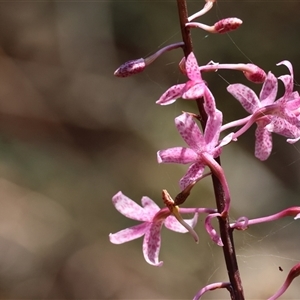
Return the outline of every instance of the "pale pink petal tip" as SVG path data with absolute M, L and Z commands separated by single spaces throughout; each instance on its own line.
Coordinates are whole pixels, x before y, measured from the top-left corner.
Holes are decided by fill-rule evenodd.
M 295 220 L 300 219 L 300 213 L 298 214 L 294 217 Z
M 228 144 L 232 141 L 237 141 L 237 139 L 233 139 L 234 132 L 233 132 L 229 134 L 223 138 L 220 142 L 219 147 L 222 147 Z
M 118 77 L 128 77 L 135 74 L 142 72 L 145 69 L 146 65 L 145 60 L 142 58 L 134 60 L 132 60 L 128 61 L 120 66 L 114 73 L 115 76 Z
M 224 245 L 220 237 L 214 229 L 209 233 L 211 238 L 213 242 L 215 242 L 218 246 L 223 247 Z

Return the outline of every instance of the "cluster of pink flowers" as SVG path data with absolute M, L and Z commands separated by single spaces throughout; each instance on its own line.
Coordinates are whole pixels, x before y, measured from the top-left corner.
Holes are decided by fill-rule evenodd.
M 289 73 L 276 78 L 272 72 L 265 73 L 261 68 L 252 64 L 224 64 L 210 63 L 199 67 L 195 54 L 192 52 L 179 63 L 180 70 L 188 77 L 187 82 L 174 85 L 165 91 L 156 103 L 160 105 L 170 105 L 179 99 L 188 100 L 196 100 L 202 97 L 204 109 L 207 116 L 205 130 L 201 130 L 198 124 L 199 116 L 193 113 L 185 112 L 175 118 L 175 125 L 181 137 L 187 145 L 168 148 L 157 152 L 157 163 L 176 163 L 189 165 L 187 171 L 179 180 L 179 187 L 185 200 L 193 186 L 206 176 L 212 174 L 218 178 L 223 187 L 226 204 L 222 212 L 212 208 L 179 208 L 179 197 L 165 202 L 166 206 L 160 209 L 156 203 L 147 197 L 142 197 L 142 207 L 124 195 L 119 191 L 113 198 L 113 204 L 120 213 L 127 217 L 143 223 L 109 235 L 110 241 L 116 244 L 120 244 L 144 236 L 143 247 L 143 253 L 146 261 L 150 264 L 156 266 L 161 266 L 163 262 L 159 258 L 162 225 L 171 230 L 182 233 L 188 232 L 195 234 L 193 229 L 197 222 L 199 213 L 206 213 L 205 229 L 216 244 L 223 246 L 221 239 L 211 224 L 211 219 L 217 217 L 226 217 L 230 209 L 230 194 L 223 168 L 214 160 L 221 155 L 222 148 L 234 142 L 256 122 L 257 127 L 255 134 L 255 156 L 262 161 L 267 160 L 272 151 L 272 132 L 287 137 L 287 143 L 296 143 L 300 138 L 300 96 L 294 89 L 293 69 L 291 63 L 285 60 L 277 64 L 286 66 Z M 240 102 L 249 115 L 240 119 L 223 125 L 223 114 L 217 107 L 214 97 L 206 82 L 202 78 L 202 73 L 219 69 L 238 70 L 243 72 L 247 79 L 256 83 L 263 83 L 259 96 L 252 90 L 245 85 L 239 83 L 228 85 L 227 90 L 234 98 Z M 243 22 L 236 18 L 230 18 L 219 21 L 213 27 L 191 21 L 205 13 L 212 7 L 214 1 L 207 1 L 203 9 L 189 18 L 186 26 L 201 28 L 213 33 L 224 33 L 235 29 Z M 116 76 L 124 77 L 132 75 L 142 71 L 160 55 L 164 52 L 184 46 L 181 42 L 163 48 L 148 58 L 129 61 L 123 65 L 115 72 Z M 232 229 L 244 230 L 251 225 L 266 222 L 273 221 L 286 216 L 292 216 L 296 219 L 300 218 L 300 207 L 293 207 L 273 215 L 250 220 L 245 217 L 240 218 L 234 223 L 230 225 Z M 201 290 L 194 299 L 199 299 L 204 292 L 214 288 L 227 287 L 229 283 L 224 282 L 211 285 Z M 283 82 L 285 90 L 282 97 L 277 97 L 278 81 Z M 180 214 L 193 213 L 194 218 L 186 220 L 182 219 Z M 300 264 L 292 275 L 286 280 L 290 280 L 299 275 Z M 285 291 L 283 287 L 281 291 L 269 299 L 276 299 Z M 210 170 L 208 174 L 204 173 L 206 166 Z M 238 127 L 237 131 L 230 132 L 230 129 Z

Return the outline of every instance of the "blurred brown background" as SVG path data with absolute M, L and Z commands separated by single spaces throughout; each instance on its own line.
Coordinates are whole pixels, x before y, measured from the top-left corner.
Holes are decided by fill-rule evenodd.
M 191 237 L 164 230 L 160 257 L 164 262 L 162 269 L 148 266 L 142 256 L 141 239 L 118 246 L 109 243 L 108 234 L 136 224 L 119 214 L 111 203 L 112 196 L 120 190 L 139 203 L 142 196 L 147 195 L 161 205 L 160 194 L 164 187 L 174 196 L 179 192 L 178 181 L 186 170 L 187 166 L 156 164 L 156 150 L 184 144 L 174 126 L 174 118 L 183 111 L 195 111 L 195 103 L 178 101 L 172 106 L 160 107 L 154 103 L 167 87 L 183 80 L 176 65 L 183 55 L 179 49 L 160 58 L 142 74 L 126 79 L 113 78 L 113 71 L 124 61 L 144 56 L 169 43 L 181 40 L 175 1 L 109 1 L 10 1 L 0 2 L 0 293 L 2 299 L 191 299 L 203 285 L 217 281 L 227 281 L 221 250 L 211 242 L 204 231 L 202 216 L 196 229 L 202 241 L 196 246 Z M 240 17 L 245 22 L 239 30 L 228 35 L 209 35 L 199 30 L 193 31 L 195 51 L 200 65 L 212 60 L 222 63 L 252 62 L 278 75 L 287 73 L 286 69 L 274 65 L 285 58 L 294 64 L 295 82 L 300 81 L 299 34 L 299 1 L 221 1 L 199 21 L 212 24 L 221 18 L 232 16 Z M 300 159 L 300 144 L 288 145 L 282 137 L 275 137 L 273 153 L 267 162 L 261 163 L 253 157 L 254 139 L 253 130 L 224 150 L 223 163 L 232 193 L 232 219 L 245 215 L 251 218 L 273 213 L 290 205 L 299 205 Z M 282 283 L 289 270 L 300 258 L 299 223 L 290 218 L 270 224 L 266 224 L 235 233 L 238 258 L 247 299 L 265 299 L 273 294 Z M 226 122 L 246 115 L 238 103 L 225 91 L 228 83 L 243 82 L 259 91 L 260 87 L 246 82 L 242 75 L 234 72 L 222 71 L 205 75 Z M 213 206 L 214 202 L 209 177 L 196 187 L 186 205 Z M 282 299 L 299 299 L 300 291 L 297 279 Z M 205 295 L 202 299 L 229 299 L 227 291 L 215 291 Z M 198 11 L 205 1 L 188 1 L 190 13 Z

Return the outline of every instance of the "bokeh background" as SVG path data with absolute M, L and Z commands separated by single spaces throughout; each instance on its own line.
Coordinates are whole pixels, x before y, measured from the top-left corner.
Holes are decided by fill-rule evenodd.
M 124 61 L 145 56 L 170 43 L 181 40 L 177 14 L 176 1 L 134 1 L 1 1 L 0 6 L 0 255 L 0 299 L 191 299 L 200 288 L 208 283 L 227 280 L 221 249 L 211 242 L 204 230 L 202 215 L 196 229 L 200 237 L 200 243 L 196 246 L 191 237 L 163 230 L 163 239 L 160 257 L 164 262 L 162 269 L 146 265 L 141 252 L 142 239 L 121 245 L 109 244 L 108 234 L 136 224 L 115 211 L 111 201 L 112 196 L 120 190 L 139 203 L 142 196 L 147 195 L 161 205 L 160 192 L 164 187 L 174 196 L 179 192 L 178 181 L 186 170 L 186 166 L 156 164 L 156 150 L 184 144 L 174 126 L 174 119 L 182 110 L 195 112 L 195 103 L 180 100 L 171 106 L 160 107 L 154 103 L 170 85 L 184 80 L 177 67 L 183 52 L 176 50 L 165 54 L 141 74 L 125 79 L 114 78 L 113 71 Z M 276 67 L 276 63 L 284 59 L 290 60 L 294 66 L 296 89 L 300 80 L 299 1 L 225 1 L 219 0 L 212 10 L 199 21 L 211 24 L 222 18 L 232 16 L 240 18 L 245 22 L 238 31 L 223 35 L 213 35 L 197 30 L 193 31 L 193 40 L 199 64 L 206 64 L 211 60 L 222 63 L 253 62 L 267 71 L 272 70 L 277 76 L 287 73 L 286 67 Z M 289 206 L 300 205 L 300 145 L 288 145 L 283 137 L 274 137 L 274 149 L 268 161 L 262 163 L 254 158 L 254 130 L 250 130 L 239 142 L 224 149 L 222 161 L 232 193 L 232 220 L 244 215 L 253 218 L 276 212 Z M 279 288 L 291 267 L 300 260 L 300 246 L 299 223 L 290 218 L 270 224 L 260 225 L 235 234 L 237 251 L 246 299 L 267 299 Z M 227 70 L 204 75 L 227 122 L 246 115 L 236 100 L 225 91 L 229 83 L 243 82 L 259 92 L 261 87 L 247 82 L 241 74 Z M 210 180 L 206 178 L 195 188 L 186 205 L 214 207 L 214 202 Z M 300 299 L 299 278 L 281 299 Z M 227 291 L 214 291 L 205 295 L 202 299 L 229 299 Z M 190 13 L 194 13 L 202 7 L 204 1 L 188 1 Z

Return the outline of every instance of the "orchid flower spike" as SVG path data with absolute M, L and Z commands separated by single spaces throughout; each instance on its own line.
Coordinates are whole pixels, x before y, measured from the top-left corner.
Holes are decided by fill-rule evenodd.
M 227 33 L 235 30 L 243 23 L 241 19 L 235 18 L 226 18 L 219 21 L 212 26 L 206 25 L 202 23 L 194 22 L 189 22 L 185 24 L 186 27 L 193 28 L 199 28 L 204 30 L 210 33 Z
M 148 57 L 128 61 L 121 65 L 113 74 L 117 77 L 128 77 L 135 74 L 140 73 L 149 65 L 165 52 L 168 51 L 179 48 L 184 46 L 184 42 L 179 42 L 167 46 L 159 50 L 153 54 Z
M 134 220 L 141 221 L 142 223 L 109 235 L 110 241 L 115 244 L 121 244 L 138 238 L 144 236 L 143 247 L 143 252 L 145 260 L 150 264 L 154 266 L 162 266 L 163 262 L 159 260 L 159 254 L 161 243 L 161 234 L 160 234 L 163 224 L 170 230 L 182 233 L 188 232 L 188 230 L 178 222 L 176 218 L 171 214 L 170 209 L 166 207 L 161 210 L 154 201 L 147 197 L 143 197 L 141 201 L 142 203 L 142 207 L 129 198 L 125 196 L 122 192 L 118 192 L 112 199 L 114 206 L 120 213 L 129 218 Z M 195 213 L 193 218 L 188 220 L 181 220 L 186 224 L 192 228 L 196 225 L 198 217 L 197 209 L 184 209 L 183 213 Z M 211 212 L 211 209 L 203 209 L 198 212 Z

